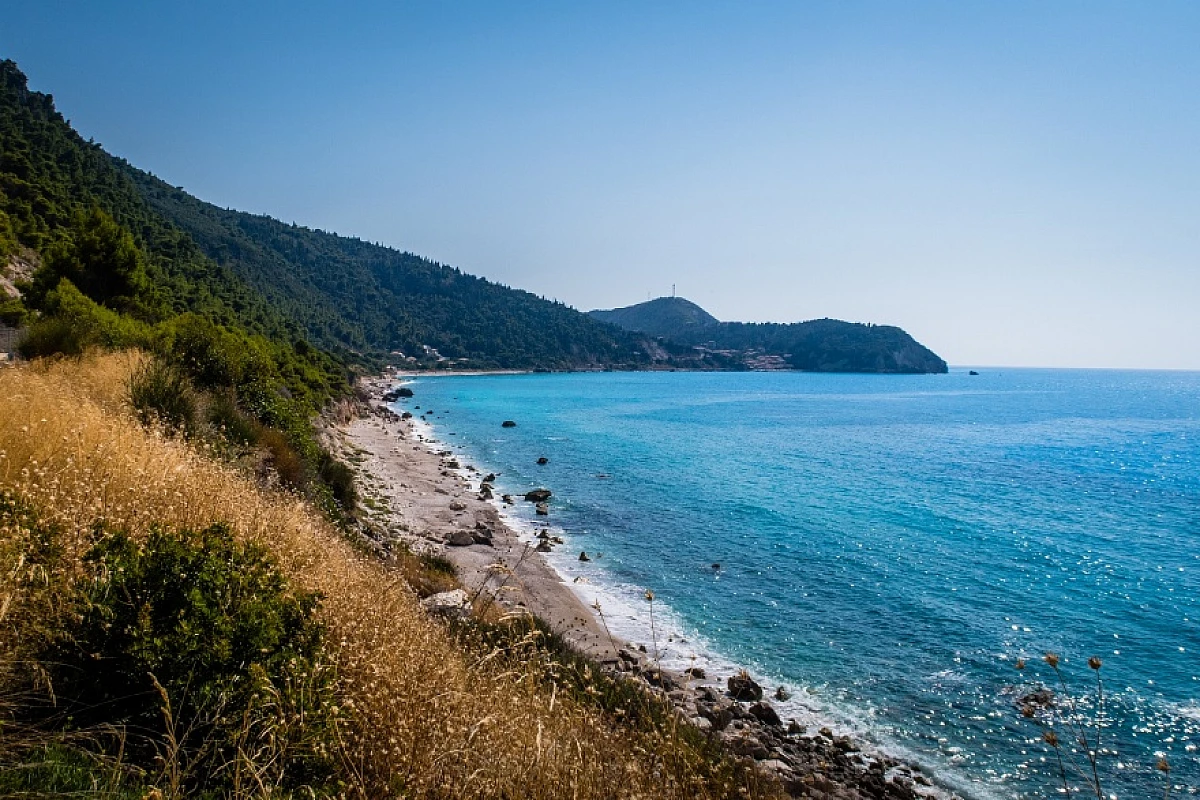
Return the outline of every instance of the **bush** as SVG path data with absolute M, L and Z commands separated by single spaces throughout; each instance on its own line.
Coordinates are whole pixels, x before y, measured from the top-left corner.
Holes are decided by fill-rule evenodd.
M 77 594 L 77 618 L 42 661 L 50 666 L 60 705 L 77 725 L 117 725 L 146 734 L 144 740 L 130 742 L 128 750 L 141 763 L 165 762 L 168 782 L 190 791 L 214 791 L 228 786 L 244 773 L 247 754 L 258 756 L 257 777 L 276 771 L 270 783 L 280 786 L 321 785 L 334 773 L 328 746 L 333 738 L 333 675 L 322 659 L 322 627 L 314 616 L 319 598 L 293 589 L 261 547 L 236 543 L 227 527 L 217 525 L 198 532 L 153 530 L 142 546 L 123 533 L 104 534 L 85 559 L 94 569 L 94 580 Z
M 261 434 L 262 426 L 243 412 L 239 407 L 232 390 L 219 391 L 213 396 L 208 408 L 208 420 L 226 440 L 236 445 L 246 447 L 254 444 Z
M 327 452 L 322 451 L 318 474 L 321 481 L 329 487 L 333 497 L 344 510 L 349 513 L 354 511 L 357 501 L 354 473 L 347 465 L 335 459 Z
M 115 349 L 130 347 L 146 347 L 153 343 L 154 331 L 149 325 L 100 305 L 86 296 L 65 277 L 46 297 L 43 303 L 43 316 L 31 326 L 19 349 L 26 358 L 56 354 L 77 355 L 90 346 L 100 346 Z
M 129 393 L 131 402 L 142 424 L 160 424 L 170 432 L 178 432 L 190 437 L 195 433 L 198 419 L 196 394 L 187 376 L 180 369 L 156 359 L 145 364 L 129 378 Z
M 304 460 L 293 448 L 284 434 L 273 428 L 264 428 L 258 441 L 268 452 L 269 465 L 277 474 L 280 480 L 284 485 L 300 490 L 306 489 L 309 481 L 308 470 Z

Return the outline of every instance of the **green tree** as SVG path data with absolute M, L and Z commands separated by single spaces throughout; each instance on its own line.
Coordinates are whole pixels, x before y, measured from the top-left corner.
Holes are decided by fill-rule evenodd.
M 40 305 L 48 293 L 56 287 L 63 278 L 68 278 L 86 296 L 107 307 L 123 311 L 144 311 L 150 294 L 151 285 L 141 253 L 131 234 L 99 207 L 92 207 L 90 211 L 77 214 L 73 226 L 65 237 L 47 249 L 40 269 L 34 275 L 31 298 L 34 305 Z

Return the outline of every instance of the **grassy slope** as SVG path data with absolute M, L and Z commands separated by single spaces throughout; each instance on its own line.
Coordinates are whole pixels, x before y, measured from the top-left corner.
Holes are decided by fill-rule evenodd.
M 30 671 L 17 669 L 62 608 L 55 600 L 84 573 L 80 559 L 98 519 L 143 538 L 155 523 L 175 529 L 228 521 L 238 538 L 263 544 L 293 583 L 324 597 L 319 614 L 326 625 L 343 713 L 335 747 L 349 793 L 356 796 L 461 797 L 725 797 L 773 794 L 732 764 L 702 755 L 673 725 L 653 732 L 634 730 L 561 690 L 561 667 L 530 641 L 485 649 L 457 639 L 424 615 L 401 573 L 357 552 L 328 523 L 292 496 L 270 492 L 185 444 L 142 429 L 129 411 L 125 400 L 128 377 L 141 357 L 131 353 L 0 370 L 0 492 L 17 497 L 63 531 L 59 567 L 29 575 L 18 524 L 0 525 L 0 709 L 11 719 L 28 692 L 45 694 L 50 688 L 20 679 Z M 0 724 L 0 773 L 31 742 L 18 727 Z M 147 784 L 163 780 L 164 773 L 146 775 Z

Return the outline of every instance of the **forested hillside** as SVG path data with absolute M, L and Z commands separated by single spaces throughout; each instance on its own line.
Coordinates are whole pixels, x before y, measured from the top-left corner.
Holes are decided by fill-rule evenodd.
M 470 367 L 573 368 L 600 366 L 635 366 L 648 362 L 637 338 L 602 324 L 575 310 L 524 291 L 511 289 L 408 253 L 354 239 L 288 224 L 268 217 L 217 208 L 126 164 L 121 164 L 152 208 L 185 230 L 213 260 L 237 274 L 303 327 L 318 345 L 335 350 L 398 351 L 424 359 L 429 346 L 446 359 L 465 359 Z
M 676 345 L 696 348 L 697 355 L 709 358 L 718 353 L 749 367 L 789 368 L 808 371 L 835 372 L 942 373 L 947 371 L 946 362 L 898 327 L 845 322 L 829 318 L 789 324 L 721 322 L 694 303 L 678 297 L 664 297 L 620 309 L 591 311 L 594 317 L 629 330 L 664 339 Z

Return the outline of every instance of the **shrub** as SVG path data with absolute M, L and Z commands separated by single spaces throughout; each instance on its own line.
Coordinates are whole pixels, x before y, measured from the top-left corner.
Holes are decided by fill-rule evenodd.
M 346 512 L 353 512 L 357 502 L 354 473 L 347 465 L 336 459 L 328 452 L 322 451 L 320 458 L 318 474 L 321 481 L 329 487 L 333 497 Z
M 129 378 L 129 392 L 131 403 L 143 424 L 160 424 L 169 431 L 191 436 L 195 433 L 198 419 L 196 394 L 187 376 L 174 366 L 156 359 L 147 362 Z
M 282 786 L 322 784 L 333 772 L 329 747 L 333 723 L 333 674 L 323 662 L 322 627 L 315 619 L 318 597 L 293 590 L 261 547 L 236 543 L 227 526 L 217 525 L 198 532 L 152 530 L 143 546 L 124 533 L 102 534 L 85 561 L 94 568 L 94 579 L 77 593 L 77 618 L 41 661 L 50 666 L 59 703 L 77 725 L 120 725 L 146 734 L 143 740 L 130 742 L 129 751 L 138 760 L 152 765 L 156 756 L 169 766 L 165 781 L 180 789 L 214 791 L 240 780 L 248 754 L 258 754 L 257 776 L 277 770 L 271 783 Z
M 308 471 L 304 460 L 293 448 L 284 434 L 273 428 L 264 428 L 258 442 L 267 450 L 269 465 L 277 474 L 280 480 L 285 485 L 300 490 L 304 489 L 308 483 Z
M 244 413 L 239 407 L 231 389 L 214 393 L 208 408 L 208 420 L 227 441 L 243 447 L 253 445 L 261 434 L 262 426 Z

